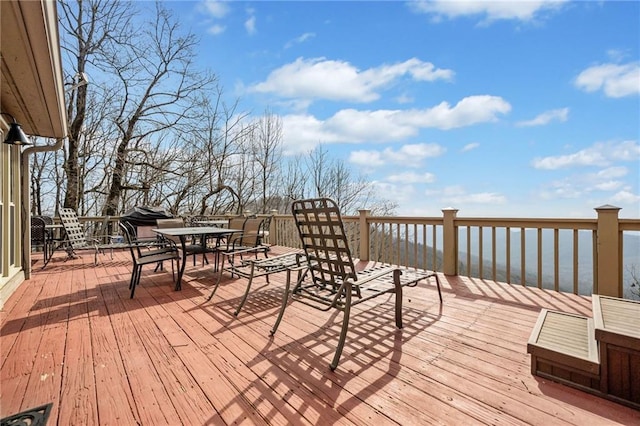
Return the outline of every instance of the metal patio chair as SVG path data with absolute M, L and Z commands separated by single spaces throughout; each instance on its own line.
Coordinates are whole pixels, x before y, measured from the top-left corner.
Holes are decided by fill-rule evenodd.
M 305 260 L 304 254 L 300 252 L 289 252 L 274 257 L 259 259 L 248 259 L 235 263 L 231 262 L 226 266 L 223 264 L 219 271 L 217 282 L 206 300 L 209 301 L 213 298 L 220 284 L 222 277 L 224 271 L 230 272 L 232 276 L 236 276 L 247 280 L 245 291 L 234 313 L 237 317 L 247 299 L 252 286 L 253 280 L 260 277 L 264 277 L 269 284 L 269 275 L 281 272 L 288 272 L 287 280 L 290 280 L 290 273 L 295 270 L 300 271 L 304 270 Z
M 258 253 L 264 253 L 266 258 L 270 247 L 262 242 L 261 234 L 264 218 L 253 217 L 245 219 L 241 228 L 232 228 L 233 222 L 233 218 L 230 222 L 230 229 L 242 229 L 242 233 L 231 234 L 226 242 L 226 248 L 221 249 L 221 254 L 225 254 L 230 262 L 233 263 L 233 259 L 236 254 L 242 258 L 242 255 L 252 253 L 257 258 Z
M 47 265 L 49 258 L 50 247 L 49 246 L 52 242 L 47 231 L 45 227 L 46 225 L 45 221 L 41 217 L 33 216 L 30 220 L 31 243 L 32 247 L 41 247 L 43 252 L 43 267 Z
M 230 272 L 232 278 L 236 275 L 248 280 L 244 295 L 234 315 L 238 315 L 246 300 L 252 284 L 253 278 L 264 275 L 269 284 L 269 275 L 278 271 L 277 269 L 284 271 L 289 267 L 291 262 L 296 262 L 295 257 L 280 257 L 274 262 L 268 262 L 268 253 L 271 247 L 261 243 L 260 231 L 262 227 L 263 218 L 254 217 L 243 220 L 242 232 L 230 235 L 227 240 L 225 247 L 220 247 L 217 253 L 221 263 L 218 273 L 218 277 L 215 285 L 207 299 L 209 301 L 215 294 L 222 279 L 223 271 Z M 253 255 L 256 260 L 243 260 L 244 255 Z M 258 253 L 264 253 L 265 259 L 258 261 Z M 230 220 L 230 227 L 234 225 Z M 236 261 L 237 256 L 241 261 Z M 239 224 L 239 220 L 235 225 Z
M 155 264 L 157 269 L 162 267 L 163 262 L 169 260 L 172 262 L 172 276 L 175 283 L 175 277 L 173 261 L 179 262 L 180 258 L 178 250 L 174 244 L 165 249 L 158 249 L 158 251 L 150 252 L 142 249 L 148 249 L 148 245 L 139 243 L 130 231 L 132 229 L 122 222 L 118 223 L 124 236 L 132 257 L 133 267 L 129 285 L 130 292 L 130 298 L 134 297 L 135 290 L 140 281 L 143 266 L 151 264 Z
M 378 266 L 360 271 L 356 270 L 349 247 L 339 209 L 333 200 L 325 198 L 294 201 L 292 211 L 306 258 L 308 272 L 301 275 L 291 290 L 291 283 L 287 281 L 280 312 L 270 335 L 275 334 L 290 298 L 322 311 L 336 309 L 343 312 L 342 327 L 337 348 L 330 366 L 332 371 L 337 367 L 345 343 L 349 321 L 350 311 L 353 306 L 384 294 L 395 293 L 395 320 L 397 328 L 402 328 L 402 296 L 404 286 L 417 286 L 417 282 L 434 276 L 441 304 L 442 298 L 439 279 L 437 273 L 387 265 Z M 310 280 L 305 279 L 310 275 Z
M 87 236 L 84 228 L 79 221 L 75 210 L 68 208 L 61 208 L 59 213 L 61 222 L 62 222 L 66 236 L 66 243 L 67 259 L 77 256 L 77 252 L 81 250 L 90 250 L 94 251 L 94 264 L 97 264 L 97 257 L 100 252 L 104 253 L 106 249 L 111 250 L 111 256 L 113 259 L 113 248 L 125 248 L 128 246 L 124 243 L 117 242 L 105 244 L 101 243 L 100 240 L 93 238 Z

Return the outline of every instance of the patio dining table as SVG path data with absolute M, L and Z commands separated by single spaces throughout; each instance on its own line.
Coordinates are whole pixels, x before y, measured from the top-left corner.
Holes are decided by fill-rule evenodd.
M 200 236 L 203 244 L 206 244 L 207 238 L 213 237 L 219 240 L 219 239 L 232 234 L 242 232 L 242 229 L 236 229 L 222 228 L 214 226 L 199 226 L 197 227 L 160 228 L 153 228 L 152 231 L 160 235 L 170 237 L 178 237 L 180 241 L 182 253 L 183 254 L 175 287 L 175 290 L 181 290 L 181 284 L 186 264 L 186 242 L 187 238 L 195 235 Z

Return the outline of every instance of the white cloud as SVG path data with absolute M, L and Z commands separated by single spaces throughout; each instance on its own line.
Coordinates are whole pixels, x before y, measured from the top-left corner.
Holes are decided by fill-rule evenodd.
M 340 135 L 332 133 L 323 128 L 324 123 L 313 116 L 304 114 L 297 114 L 293 115 L 287 115 L 282 117 L 283 129 L 283 147 L 286 154 L 292 154 L 310 151 L 316 146 L 321 143 L 332 143 L 345 141 Z
M 199 3 L 198 8 L 201 11 L 214 18 L 219 19 L 224 18 L 229 12 L 228 3 L 224 1 L 208 0 L 204 0 Z
M 533 120 L 522 121 L 516 124 L 519 126 L 535 126 L 546 125 L 552 121 L 556 120 L 560 122 L 566 122 L 568 118 L 569 108 L 561 108 L 563 109 L 558 109 L 547 111 L 537 116 Z
M 323 121 L 307 114 L 295 114 L 283 116 L 284 145 L 288 152 L 305 152 L 320 143 L 337 143 L 389 142 L 402 140 L 416 135 L 421 128 L 436 128 L 444 130 L 468 126 L 479 123 L 496 121 L 499 115 L 510 111 L 511 106 L 500 97 L 488 96 L 471 96 L 463 99 L 453 107 L 444 102 L 434 107 L 421 110 L 389 110 L 361 111 L 349 109 L 339 111 L 333 116 Z
M 640 202 L 640 194 L 635 194 L 628 190 L 622 190 L 614 195 L 611 199 L 612 202 L 617 203 L 633 205 L 634 203 L 636 204 Z
M 384 198 L 397 203 L 400 206 L 407 205 L 416 200 L 416 191 L 412 184 L 399 184 L 375 181 L 377 182 L 373 182 L 377 193 L 384 194 Z
M 600 142 L 596 143 L 592 146 L 568 155 L 552 156 L 534 159 L 532 163 L 534 168 L 552 170 L 571 167 L 582 166 L 608 166 L 614 161 L 637 161 L 640 157 L 640 145 L 634 141 L 625 141 L 621 142 L 608 142 L 604 143 Z
M 415 99 L 411 96 L 407 94 L 403 94 L 395 98 L 395 101 L 400 104 L 404 104 L 413 103 Z
M 413 58 L 401 63 L 386 65 L 361 71 L 346 61 L 329 60 L 322 58 L 315 58 L 309 59 L 299 58 L 295 61 L 285 65 L 271 72 L 265 81 L 251 86 L 248 90 L 256 92 L 274 94 L 281 97 L 296 98 L 325 99 L 337 101 L 368 102 L 377 100 L 380 96 L 379 91 L 401 77 L 407 75 L 418 81 L 450 80 L 453 76 L 453 71 L 445 69 L 437 69 L 433 64 Z
M 488 192 L 468 193 L 463 187 L 455 185 L 457 186 L 449 186 L 439 190 L 429 190 L 425 191 L 425 195 L 432 197 L 438 197 L 441 204 L 455 206 L 462 206 L 468 204 L 506 204 L 507 199 L 504 195 L 494 192 Z
M 640 63 L 636 62 L 623 65 L 615 64 L 604 64 L 590 67 L 580 73 L 574 83 L 577 87 L 587 92 L 594 92 L 599 90 L 603 90 L 606 96 L 616 98 L 640 94 Z
M 350 156 L 349 161 L 362 166 L 377 167 L 389 164 L 395 164 L 404 167 L 419 167 L 426 158 L 431 158 L 443 155 L 446 151 L 445 147 L 435 144 L 408 144 L 395 151 L 391 148 L 387 148 L 381 151 L 374 150 L 364 151 L 366 150 L 353 151 Z
M 484 18 L 484 22 L 488 23 L 499 20 L 507 20 L 530 21 L 537 19 L 543 13 L 560 9 L 563 5 L 564 1 L 531 0 L 523 1 L 462 1 L 440 0 L 433 1 L 427 0 L 411 1 L 407 4 L 416 12 L 428 14 L 438 19 L 445 17 L 451 19 L 467 16 L 480 16 Z
M 245 31 L 246 29 L 247 34 L 252 35 L 256 34 L 257 33 L 256 22 L 255 9 L 248 6 L 245 10 L 248 16 L 244 23 Z
M 362 150 L 358 151 L 351 151 L 349 158 L 349 162 L 362 166 L 375 167 L 383 166 L 385 163 L 382 158 L 382 153 L 379 151 L 367 151 Z
M 620 179 L 628 175 L 628 168 L 621 166 L 615 166 L 603 169 L 596 172 L 570 175 L 558 180 L 550 182 L 540 193 L 541 198 L 546 200 L 561 199 L 576 199 L 593 193 L 595 198 L 591 201 L 595 204 L 623 202 L 624 196 L 618 194 L 630 194 L 630 188 L 629 183 Z M 608 199 L 606 194 L 604 196 L 600 193 L 613 193 Z
M 511 111 L 511 105 L 500 97 L 487 95 L 467 96 L 457 103 L 455 107 L 451 107 L 448 102 L 443 102 L 432 108 L 421 110 L 411 110 L 402 115 L 402 117 L 406 123 L 421 127 L 431 127 L 444 130 L 462 127 L 483 122 L 493 122 L 498 120 L 497 114 L 505 114 Z
M 226 29 L 226 27 L 222 25 L 216 24 L 212 25 L 207 29 L 207 32 L 213 35 L 217 35 L 223 33 Z
M 360 142 L 382 142 L 392 140 L 401 140 L 417 134 L 418 130 L 417 126 L 406 124 L 402 118 L 404 111 L 398 110 L 389 110 L 361 111 L 353 109 L 343 109 L 325 121 L 324 125 L 325 129 L 333 133 L 342 135 L 345 141 Z
M 244 25 L 246 30 L 249 35 L 253 35 L 257 32 L 256 27 L 256 18 L 255 16 L 251 16 L 245 21 Z
M 596 190 L 601 191 L 612 191 L 622 187 L 625 183 L 621 181 L 609 180 L 610 181 L 606 181 L 595 184 L 593 188 Z
M 480 145 L 479 143 L 475 142 L 474 143 L 470 143 L 464 146 L 461 151 L 463 152 L 467 152 L 475 149 L 479 147 Z
M 552 182 L 548 185 L 549 189 L 543 189 L 539 196 L 544 200 L 551 200 L 560 198 L 571 199 L 579 198 L 587 192 L 585 185 L 578 185 L 572 180 L 564 179 L 564 180 Z
M 395 183 L 407 184 L 424 183 L 431 183 L 435 182 L 435 175 L 428 172 L 423 173 L 407 172 L 402 173 L 390 175 L 386 178 L 387 181 Z
M 226 26 L 222 24 L 215 22 L 215 20 L 222 20 L 230 11 L 230 9 L 227 2 L 212 0 L 204 0 L 197 4 L 196 9 L 206 17 L 207 25 L 207 33 L 214 35 L 218 35 L 226 31 Z
M 590 179 L 598 180 L 603 179 L 613 179 L 622 177 L 628 175 L 628 169 L 623 166 L 617 166 L 615 167 L 610 167 L 588 175 Z
M 317 35 L 315 33 L 307 32 L 292 40 L 291 40 L 285 44 L 284 49 L 288 49 L 292 47 L 297 44 L 301 44 L 312 38 L 313 38 Z

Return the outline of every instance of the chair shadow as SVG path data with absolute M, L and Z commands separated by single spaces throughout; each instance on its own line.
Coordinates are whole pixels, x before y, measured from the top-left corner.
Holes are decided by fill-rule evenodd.
M 98 282 L 95 286 L 72 291 L 63 291 L 62 294 L 36 299 L 26 314 L 20 317 L 9 319 L 3 323 L 0 332 L 3 336 L 25 331 L 34 328 L 39 328 L 66 322 L 74 318 L 95 313 L 99 315 L 109 315 L 143 309 L 143 298 L 153 298 L 155 303 L 159 303 L 161 294 L 174 291 L 174 285 L 170 271 L 164 270 L 154 271 L 152 267 L 144 270 L 142 279 L 134 299 L 129 298 L 130 291 L 128 287 L 130 278 L 131 260 L 114 260 L 109 262 L 108 266 L 113 272 L 117 267 L 119 272 L 97 277 Z M 59 273 L 71 271 L 83 275 L 85 271 L 94 269 L 93 260 L 73 259 L 59 265 L 49 263 L 44 272 L 47 277 L 54 277 Z M 24 285 L 36 285 L 40 286 L 55 285 L 70 285 L 63 280 L 55 278 L 49 280 L 41 279 L 27 281 Z M 160 288 L 160 294 L 153 295 L 148 291 L 153 288 Z M 174 299 L 166 299 L 163 303 L 173 302 Z
M 279 413 L 283 413 L 291 424 L 311 421 L 315 424 L 335 424 L 344 421 L 344 417 L 377 393 L 389 383 L 398 379 L 404 344 L 418 335 L 441 318 L 441 309 L 437 314 L 412 308 L 403 308 L 404 328 L 400 330 L 395 327 L 392 301 L 386 301 L 367 309 L 353 309 L 348 335 L 340 364 L 334 372 L 330 370 L 329 363 L 338 341 L 342 314 L 337 311 L 318 315 L 326 316 L 326 320 L 319 328 L 312 317 L 290 324 L 282 323 L 276 337 L 268 339 L 265 345 L 254 358 L 244 364 L 252 370 L 262 368 L 258 377 L 238 392 L 238 396 L 219 412 L 246 402 L 253 406 L 258 406 L 263 395 L 277 395 L 271 401 Z M 302 337 L 293 337 L 288 334 L 296 327 L 315 330 Z M 344 390 L 346 383 L 356 380 L 357 392 Z M 277 345 L 276 340 L 287 338 L 287 343 Z M 421 408 L 407 406 L 406 410 L 410 412 Z M 257 395 L 251 400 L 250 395 Z M 285 336 L 277 337 L 281 333 Z

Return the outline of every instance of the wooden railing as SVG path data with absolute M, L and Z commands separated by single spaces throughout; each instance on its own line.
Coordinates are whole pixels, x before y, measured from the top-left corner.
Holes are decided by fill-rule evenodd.
M 343 217 L 352 252 L 356 258 L 439 271 L 449 275 L 461 275 L 578 294 L 601 294 L 624 298 L 630 278 L 627 269 L 640 268 L 640 259 L 624 264 L 624 233 L 637 234 L 640 229 L 640 219 L 618 219 L 619 208 L 611 206 L 596 207 L 597 218 L 588 219 L 458 218 L 456 209 L 445 209 L 442 217 L 374 217 L 363 209 L 358 217 L 351 216 Z M 271 229 L 271 243 L 291 247 L 300 246 L 292 216 L 275 215 Z
M 640 259 L 625 257 L 625 236 L 637 236 L 635 241 L 640 241 L 640 219 L 619 219 L 618 214 L 620 209 L 612 206 L 596 207 L 597 216 L 591 219 L 467 218 L 458 217 L 456 209 L 444 209 L 442 217 L 404 217 L 370 216 L 369 211 L 363 209 L 358 216 L 344 216 L 343 220 L 353 256 L 362 260 L 369 260 L 437 271 L 450 275 L 460 275 L 579 294 L 600 294 L 618 297 L 628 297 L 631 270 L 640 275 Z M 300 241 L 291 215 L 273 215 L 267 243 L 300 249 Z M 105 223 L 102 217 L 79 218 L 91 229 L 101 230 Z M 118 221 L 119 217 L 111 217 L 110 222 Z

